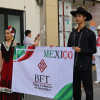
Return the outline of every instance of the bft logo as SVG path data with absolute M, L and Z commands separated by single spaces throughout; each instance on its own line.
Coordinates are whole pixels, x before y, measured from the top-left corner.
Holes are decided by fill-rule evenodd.
M 40 63 L 39 62 L 38 66 L 41 72 L 43 72 L 46 68 L 47 66 L 44 60 L 42 59 Z
M 41 75 L 35 75 L 35 82 L 36 82 L 48 83 L 48 81 L 50 77 L 49 76 Z
M 49 76 L 41 75 L 37 75 L 36 73 L 35 78 L 35 82 L 37 82 L 48 83 Z M 41 72 L 43 72 L 47 67 L 47 66 L 44 60 L 42 59 L 40 63 L 39 62 L 38 66 Z

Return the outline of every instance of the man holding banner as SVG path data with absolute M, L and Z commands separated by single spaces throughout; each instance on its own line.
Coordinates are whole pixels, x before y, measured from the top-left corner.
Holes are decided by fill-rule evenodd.
M 96 38 L 94 32 L 87 28 L 86 29 L 85 22 L 86 21 L 90 21 L 92 19 L 92 15 L 83 8 L 82 7 L 78 7 L 76 11 L 72 11 L 70 12 L 75 18 L 78 25 L 78 28 L 71 33 L 68 41 L 68 45 L 69 47 L 73 47 L 73 48 L 75 51 L 75 56 L 74 67 L 74 71 L 73 88 L 73 96 L 74 100 L 81 100 L 81 81 L 82 81 L 84 89 L 85 89 L 86 96 L 86 100 L 93 100 L 93 93 L 92 76 L 92 53 L 93 55 L 96 51 Z

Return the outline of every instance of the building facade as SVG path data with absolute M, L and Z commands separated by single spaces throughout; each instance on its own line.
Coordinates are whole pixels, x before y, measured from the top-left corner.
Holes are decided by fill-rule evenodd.
M 100 3 L 98 2 L 95 3 L 95 6 L 93 6 L 93 2 L 92 2 L 89 0 L 85 0 L 85 2 L 83 2 L 84 0 L 45 0 L 0 0 L 0 44 L 3 40 L 4 42 L 4 30 L 10 25 L 14 27 L 15 27 L 17 33 L 16 34 L 16 38 L 15 40 L 22 44 L 23 44 L 24 34 L 25 30 L 29 29 L 30 30 L 32 31 L 32 38 L 34 41 L 35 36 L 40 33 L 41 38 L 40 45 L 43 46 L 47 46 L 51 45 L 58 46 L 67 46 L 67 43 L 70 33 L 77 25 L 74 19 L 70 14 L 71 9 L 72 10 L 75 10 L 78 6 L 82 6 L 93 14 L 93 19 L 92 21 L 96 23 L 95 26 L 99 25 L 99 20 L 97 20 L 99 17 L 99 16 L 98 12 Z M 89 28 L 93 29 L 93 27 L 91 28 L 90 22 L 87 22 L 86 24 Z M 98 15 L 98 18 L 97 17 Z
M 0 44 L 3 40 L 4 42 L 4 30 L 10 25 L 14 27 L 15 27 L 16 31 L 16 38 L 15 40 L 22 44 L 22 42 L 24 38 L 24 32 L 27 28 L 28 29 L 32 31 L 32 38 L 34 39 L 37 34 L 40 33 L 40 6 L 38 5 L 37 4 L 36 0 L 0 0 Z

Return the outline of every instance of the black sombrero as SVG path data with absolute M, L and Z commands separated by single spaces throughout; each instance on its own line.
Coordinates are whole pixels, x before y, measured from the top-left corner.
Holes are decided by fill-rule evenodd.
M 83 8 L 82 7 L 78 7 L 76 11 L 71 11 L 70 13 L 75 17 L 76 14 L 78 13 L 82 14 L 87 17 L 85 21 L 90 21 L 92 19 L 92 15 L 87 11 Z

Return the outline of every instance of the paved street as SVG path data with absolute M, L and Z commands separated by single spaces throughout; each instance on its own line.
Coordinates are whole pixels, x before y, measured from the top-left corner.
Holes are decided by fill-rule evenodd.
M 100 100 L 100 83 L 98 84 L 93 84 L 94 86 L 94 100 Z M 34 96 L 26 95 L 26 96 L 25 100 L 51 100 L 53 99 L 43 98 Z M 93 81 L 97 80 L 96 79 L 96 73 L 94 65 L 93 67 Z M 85 96 L 84 89 L 82 89 L 82 100 L 85 100 Z
M 100 83 L 98 84 L 94 84 L 93 82 L 94 90 L 94 100 L 100 100 Z M 96 81 L 96 72 L 97 71 L 93 70 L 93 81 Z M 82 89 L 82 100 L 85 100 L 85 96 L 84 89 Z

